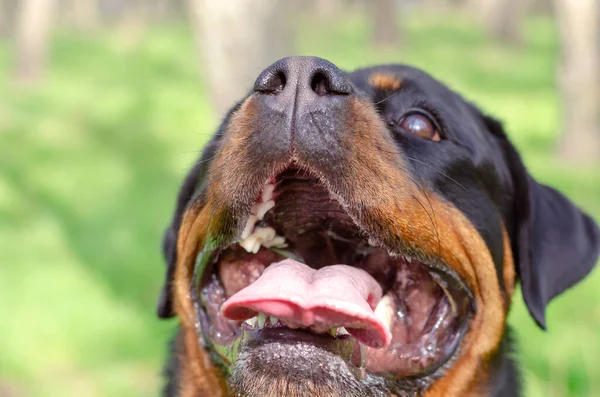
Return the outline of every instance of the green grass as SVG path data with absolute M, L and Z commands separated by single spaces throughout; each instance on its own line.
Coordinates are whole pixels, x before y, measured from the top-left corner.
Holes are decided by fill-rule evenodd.
M 17 396 L 157 396 L 161 381 L 159 371 L 175 322 L 157 320 L 153 313 L 164 270 L 159 248 L 162 231 L 173 210 L 176 188 L 219 121 L 210 111 L 209 104 L 198 75 L 193 44 L 187 29 L 176 26 L 153 28 L 136 48 L 126 48 L 115 35 L 103 34 L 91 38 L 59 33 L 52 51 L 52 66 L 43 85 L 32 89 L 9 82 L 9 45 L 0 42 L 0 299 L 0 395 L 7 391 Z M 406 18 L 406 46 L 400 50 L 377 50 L 369 47 L 366 21 L 358 16 L 335 22 L 303 21 L 298 45 L 301 54 L 322 56 L 347 69 L 382 62 L 405 62 L 420 66 L 503 120 L 533 174 L 541 181 L 555 186 L 600 219 L 600 176 L 598 165 L 583 167 L 561 163 L 553 157 L 560 124 L 560 104 L 554 84 L 558 47 L 554 28 L 548 20 L 528 21 L 526 45 L 517 49 L 494 44 L 472 21 L 460 16 L 425 16 L 416 14 Z M 510 319 L 518 331 L 528 396 L 600 396 L 600 272 L 596 272 L 581 285 L 555 301 L 548 310 L 549 333 L 537 330 L 518 297 Z

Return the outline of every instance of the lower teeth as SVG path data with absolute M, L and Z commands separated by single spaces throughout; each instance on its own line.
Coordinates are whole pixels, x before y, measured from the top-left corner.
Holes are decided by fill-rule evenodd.
M 263 329 L 268 323 L 270 326 L 274 326 L 280 323 L 285 326 L 285 324 L 278 318 L 274 316 L 268 316 L 264 313 L 259 312 L 257 315 L 244 321 L 244 323 L 248 325 L 253 329 Z M 323 332 L 314 332 L 320 334 L 328 334 L 334 337 L 338 337 L 346 335 L 350 335 L 344 326 L 331 328 L 329 331 Z M 289 327 L 292 329 L 296 329 L 299 327 Z M 313 332 L 313 330 L 309 330 Z

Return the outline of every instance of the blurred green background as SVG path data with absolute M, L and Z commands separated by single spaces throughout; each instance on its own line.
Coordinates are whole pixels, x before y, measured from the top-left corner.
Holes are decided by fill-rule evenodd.
M 197 59 L 191 29 L 182 21 L 170 21 L 149 26 L 134 44 L 125 45 L 121 32 L 106 28 L 84 36 L 68 28 L 56 29 L 49 52 L 51 61 L 42 80 L 34 84 L 16 82 L 11 71 L 13 59 L 10 39 L 0 42 L 0 396 L 158 396 L 162 385 L 161 368 L 176 321 L 159 321 L 155 316 L 155 304 L 163 279 L 164 266 L 160 252 L 161 234 L 170 219 L 178 186 L 219 121 L 211 107 Z M 372 46 L 369 37 L 369 21 L 362 13 L 351 13 L 322 23 L 308 15 L 298 16 L 295 53 L 325 57 L 346 70 L 375 63 L 402 62 L 422 67 L 503 121 L 534 177 L 561 190 L 600 220 L 600 160 L 581 164 L 560 160 L 555 153 L 561 126 L 561 107 L 556 80 L 559 55 L 558 29 L 550 16 L 536 15 L 525 18 L 521 45 L 506 45 L 490 37 L 478 22 L 461 12 L 414 10 L 402 19 L 403 41 L 401 48 Z M 600 396 L 600 272 L 596 272 L 576 288 L 555 300 L 548 310 L 548 333 L 538 330 L 517 295 L 509 322 L 517 331 L 527 396 Z

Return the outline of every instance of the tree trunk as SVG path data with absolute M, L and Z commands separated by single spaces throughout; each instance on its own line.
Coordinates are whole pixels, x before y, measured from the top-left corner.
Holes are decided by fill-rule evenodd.
M 16 16 L 17 22 L 15 40 L 15 55 L 16 63 L 14 69 L 15 76 L 18 80 L 25 81 L 34 81 L 40 78 L 46 66 L 49 41 L 51 33 L 51 29 L 56 5 L 55 0 L 22 0 Z
M 485 27 L 492 36 L 498 40 L 508 43 L 517 45 L 522 43 L 522 27 L 526 9 L 527 0 L 470 0 L 470 6 L 480 17 Z
M 420 3 L 421 7 L 429 11 L 435 12 L 440 11 L 447 11 L 451 7 L 455 7 L 461 4 L 456 0 L 422 0 L 418 3 Z
M 372 42 L 377 46 L 400 46 L 400 38 L 398 28 L 398 18 L 399 14 L 397 9 L 395 0 L 374 0 L 372 3 L 372 33 Z
M 583 162 L 596 160 L 600 159 L 600 28 L 599 24 L 600 6 L 597 0 L 555 0 L 556 15 L 561 39 L 561 57 L 562 61 L 560 73 L 558 80 L 561 89 L 564 112 L 563 121 L 563 134 L 559 151 L 564 158 Z
M 344 10 L 344 4 L 342 4 L 342 0 L 318 0 L 314 2 L 315 11 L 319 17 L 324 18 L 335 18 L 339 17 L 340 10 Z
M 14 34 L 15 22 L 18 4 L 17 0 L 0 0 L 0 38 L 6 37 L 10 37 Z
M 127 0 L 122 2 L 122 8 L 116 22 L 115 30 L 118 37 L 120 50 L 127 51 L 137 47 L 142 40 L 149 24 L 150 14 L 150 3 L 146 0 Z
M 554 16 L 554 5 L 552 0 L 532 0 L 532 3 L 530 7 L 530 12 L 533 14 L 548 16 Z
M 100 24 L 101 17 L 99 7 L 98 0 L 72 0 L 67 5 L 68 9 L 66 10 L 69 14 L 72 25 L 77 29 L 81 31 L 88 32 L 97 29 Z
M 178 1 L 163 0 L 153 0 L 149 2 L 149 13 L 153 21 L 161 22 L 174 19 L 176 17 L 181 16 L 181 12 L 180 5 Z
M 8 18 L 7 16 L 8 12 L 8 8 L 5 0 L 0 0 L 0 37 L 4 37 L 6 34 L 8 30 Z
M 204 79 L 208 87 L 215 110 L 221 116 L 237 101 L 241 99 L 250 91 L 257 76 L 267 66 L 281 57 L 294 54 L 289 16 L 293 14 L 288 11 L 289 0 L 238 0 L 234 1 L 212 0 L 188 0 L 190 18 L 194 31 L 197 49 L 201 59 Z

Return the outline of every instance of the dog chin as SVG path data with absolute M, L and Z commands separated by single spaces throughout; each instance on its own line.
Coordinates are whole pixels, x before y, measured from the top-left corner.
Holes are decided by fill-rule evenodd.
M 383 380 L 367 375 L 361 380 L 358 373 L 341 357 L 314 345 L 302 343 L 291 344 L 287 343 L 274 342 L 254 347 L 247 347 L 240 354 L 238 359 L 232 367 L 232 375 L 230 379 L 231 395 L 243 397 L 273 397 L 296 396 L 337 397 L 372 397 L 389 396 L 389 391 L 385 386 Z

